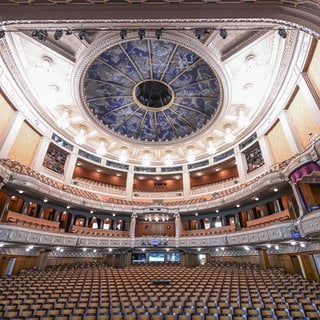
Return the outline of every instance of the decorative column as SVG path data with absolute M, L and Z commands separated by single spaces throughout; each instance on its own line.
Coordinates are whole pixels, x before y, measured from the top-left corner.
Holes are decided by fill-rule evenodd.
M 41 206 L 38 214 L 38 218 L 43 219 L 44 217 L 44 215 L 46 207 L 42 206 Z
M 262 269 L 263 270 L 270 269 L 270 263 L 267 251 L 266 249 L 262 249 L 259 251 L 259 255 L 260 265 Z
M 131 216 L 131 218 L 129 230 L 129 235 L 131 239 L 134 239 L 135 237 L 136 222 L 137 214 L 136 210 L 133 210 L 133 212 Z
M 183 167 L 183 195 L 185 200 L 188 200 L 190 196 L 190 177 L 188 167 L 189 166 L 185 165 Z
M 129 165 L 129 169 L 127 173 L 126 188 L 126 200 L 130 201 L 131 200 L 132 200 L 133 191 L 134 173 L 134 167 L 133 165 Z
M 42 168 L 43 161 L 44 159 L 50 143 L 50 142 L 51 141 L 44 137 L 41 137 L 34 159 L 32 164 L 32 168 L 37 171 L 40 172 Z
M 299 88 L 300 87 L 304 97 L 306 99 L 308 108 L 312 112 L 313 116 L 313 118 L 318 125 L 319 128 L 320 126 L 320 112 L 319 108 L 320 104 L 320 98 L 315 90 L 313 85 L 310 80 L 307 74 L 303 74 L 303 77 L 300 78 Z
M 279 118 L 282 127 L 284 132 L 285 132 L 287 140 L 293 154 L 297 154 L 303 151 L 303 149 L 295 132 L 294 127 L 291 122 L 291 120 L 286 110 L 283 110 L 280 115 Z
M 292 189 L 298 206 L 299 212 L 299 217 L 300 219 L 307 210 L 301 196 L 300 191 L 296 185 L 291 181 L 288 181 Z
M 41 271 L 45 270 L 47 264 L 48 258 L 48 257 L 50 250 L 46 250 L 45 248 L 45 250 L 41 250 L 39 254 L 39 257 L 38 270 Z
M 266 166 L 271 166 L 273 163 L 274 162 L 272 156 L 269 145 L 267 141 L 267 140 L 266 136 L 261 136 L 259 139 L 259 143 L 263 158 Z
M 181 246 L 179 244 L 180 235 L 182 230 L 182 226 L 180 214 L 179 215 L 178 209 L 176 209 L 173 214 L 175 221 L 175 247 L 179 248 L 177 247 Z
M 84 227 L 88 228 L 89 222 L 89 217 L 85 216 L 84 219 L 85 217 Z
M 235 213 L 234 216 L 234 220 L 236 228 L 236 229 L 240 229 L 241 228 L 240 224 L 239 213 Z
M 78 157 L 76 153 L 70 153 L 67 158 L 67 160 L 64 167 L 64 181 L 66 184 L 70 184 L 72 179 L 73 175 L 77 160 L 77 156 Z
M 0 223 L 2 220 L 4 215 L 8 210 L 10 202 L 10 198 L 11 197 L 7 196 L 5 201 L 4 206 L 1 212 L 0 217 Z
M 71 215 L 70 223 L 68 227 L 68 232 L 72 232 L 72 228 L 74 223 L 75 216 L 72 214 Z
M 247 166 L 244 154 L 240 151 L 238 146 L 236 146 L 234 147 L 235 151 L 235 155 L 236 163 L 238 171 L 239 177 L 240 182 L 242 183 L 246 181 L 247 171 Z
M 181 224 L 181 220 L 178 210 L 176 209 L 173 215 L 175 219 L 175 237 L 178 238 L 180 237 L 181 229 L 182 228 Z
M 24 201 L 21 209 L 21 213 L 24 215 L 27 215 L 28 208 L 29 206 L 29 202 L 25 201 Z
M 11 123 L 9 123 L 6 130 L 3 134 L 2 138 L 0 141 L 0 158 L 7 158 L 10 151 L 15 142 L 16 139 L 19 133 L 21 127 L 25 119 L 22 114 L 18 113 L 20 112 L 15 112 L 13 118 L 11 119 Z

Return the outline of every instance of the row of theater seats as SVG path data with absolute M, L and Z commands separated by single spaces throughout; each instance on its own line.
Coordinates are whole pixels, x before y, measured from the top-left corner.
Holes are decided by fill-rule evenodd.
M 214 187 L 223 186 L 225 184 L 232 182 L 236 183 L 239 176 L 235 176 L 231 177 L 221 180 L 210 183 L 198 185 L 191 188 L 191 190 L 198 190 L 203 188 L 207 188 Z
M 109 188 L 118 190 L 123 191 L 127 190 L 126 189 L 126 187 L 108 183 L 106 182 L 98 181 L 94 180 L 84 177 L 76 177 L 74 180 L 75 185 L 77 183 L 86 185 L 87 188 L 95 189 L 96 188 L 101 189 L 105 189 Z
M 275 270 L 264 271 L 254 265 L 214 264 L 193 268 L 187 268 L 173 264 L 136 265 L 122 269 L 107 267 L 101 264 L 79 264 L 79 265 L 51 267 L 42 272 L 32 270 L 18 276 L 0 278 L 0 319 L 42 319 L 46 320 L 53 319 L 65 320 L 70 319 L 112 319 L 161 320 L 264 319 L 320 319 L 320 283 L 311 282 L 296 275 L 285 274 Z

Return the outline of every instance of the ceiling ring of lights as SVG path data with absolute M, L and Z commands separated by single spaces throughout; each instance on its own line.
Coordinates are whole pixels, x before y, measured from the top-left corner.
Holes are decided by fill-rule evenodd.
M 145 39 L 137 39 L 136 35 L 129 35 L 125 41 L 119 41 L 119 37 L 102 41 L 97 45 L 88 48 L 89 52 L 84 57 L 78 67 L 74 77 L 75 88 L 80 88 L 79 95 L 76 100 L 84 106 L 90 120 L 92 120 L 106 133 L 112 134 L 127 141 L 141 143 L 169 143 L 190 138 L 201 132 L 213 123 L 220 111 L 225 100 L 227 88 L 221 84 L 226 82 L 220 66 L 212 55 L 207 54 L 204 47 L 200 49 L 189 45 L 193 42 L 170 35 L 164 39 L 157 39 L 146 34 Z M 160 86 L 156 90 L 164 91 L 163 95 L 157 91 L 151 106 L 144 102 L 149 93 L 144 93 L 139 97 L 137 89 L 141 90 L 143 84 L 147 84 L 151 87 L 156 84 Z

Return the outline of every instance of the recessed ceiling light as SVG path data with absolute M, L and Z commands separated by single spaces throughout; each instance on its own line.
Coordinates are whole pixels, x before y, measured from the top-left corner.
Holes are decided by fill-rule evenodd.
M 69 205 L 68 204 L 66 208 L 69 209 L 72 207 Z
M 48 199 L 47 199 L 42 200 L 46 203 L 47 201 L 48 203 Z
M 259 197 L 255 197 L 255 200 L 258 201 L 259 201 Z
M 21 194 L 25 192 L 23 190 L 19 190 L 17 191 Z
M 273 190 L 274 192 L 278 192 L 278 188 L 274 188 Z
M 236 207 L 239 208 L 240 206 L 240 204 L 237 204 Z

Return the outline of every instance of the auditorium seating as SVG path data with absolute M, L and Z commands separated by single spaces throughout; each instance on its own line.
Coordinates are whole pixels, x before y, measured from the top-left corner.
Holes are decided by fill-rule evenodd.
M 252 319 L 320 319 L 320 283 L 308 281 L 300 276 L 283 273 L 277 269 L 263 271 L 258 266 L 247 264 L 223 263 L 214 263 L 193 268 L 188 268 L 173 264 L 134 265 L 123 269 L 108 267 L 99 263 L 83 263 L 74 265 L 63 265 L 49 267 L 44 271 L 29 270 L 20 275 L 0 278 L 0 319 L 61 319 L 87 319 L 168 320 Z M 168 279 L 170 283 L 153 282 L 154 279 Z

